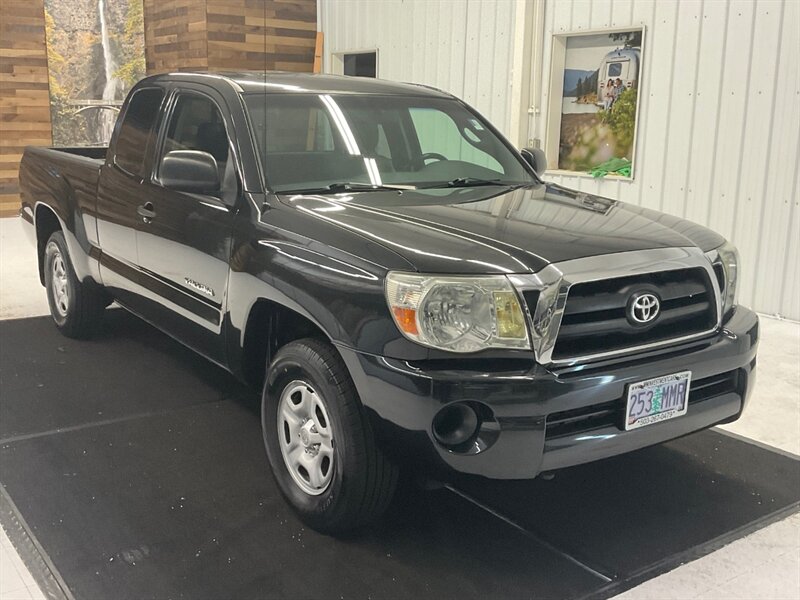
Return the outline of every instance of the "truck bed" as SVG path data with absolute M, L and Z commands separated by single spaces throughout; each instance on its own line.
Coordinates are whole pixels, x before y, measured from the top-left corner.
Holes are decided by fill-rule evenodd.
M 105 159 L 108 148 L 107 146 L 85 146 L 83 147 L 51 147 L 45 149 L 53 152 L 64 153 L 79 157 L 87 158 L 101 161 Z
M 21 174 L 30 167 L 46 164 L 64 169 L 63 175 L 74 175 L 79 173 L 83 174 L 99 170 L 105 159 L 108 147 L 72 147 L 66 148 L 44 147 L 26 147 L 20 169 Z
M 94 206 L 96 201 L 96 192 L 100 169 L 104 163 L 107 148 L 101 147 L 63 148 L 27 147 L 24 152 L 20 167 L 19 181 L 22 204 L 22 217 L 32 220 L 37 202 L 44 202 L 50 206 L 64 209 L 64 215 L 69 212 L 66 208 L 66 203 L 69 198 L 79 206 Z

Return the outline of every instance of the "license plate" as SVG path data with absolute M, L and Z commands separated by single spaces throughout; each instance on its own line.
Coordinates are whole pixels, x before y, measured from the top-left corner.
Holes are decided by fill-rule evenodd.
M 691 375 L 691 371 L 682 372 L 654 378 L 631 384 L 628 386 L 625 429 L 630 430 L 667 420 L 685 414 L 687 409 Z

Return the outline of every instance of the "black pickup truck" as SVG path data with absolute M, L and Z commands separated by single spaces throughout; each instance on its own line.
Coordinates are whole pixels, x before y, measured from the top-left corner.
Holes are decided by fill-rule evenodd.
M 498 479 L 520 479 L 641 448 L 739 418 L 753 385 L 758 335 L 758 316 L 735 302 L 739 260 L 735 247 L 707 228 L 664 214 L 543 182 L 544 158 L 539 150 L 517 150 L 477 112 L 453 96 L 427 87 L 366 79 L 279 73 L 176 73 L 145 78 L 129 94 L 108 149 L 26 149 L 21 166 L 22 215 L 36 239 L 40 273 L 56 326 L 67 336 L 88 336 L 112 300 L 254 386 L 263 386 L 262 427 L 270 468 L 285 498 L 311 526 L 331 533 L 354 528 L 380 515 L 394 493 L 400 468 L 444 482 L 463 473 Z

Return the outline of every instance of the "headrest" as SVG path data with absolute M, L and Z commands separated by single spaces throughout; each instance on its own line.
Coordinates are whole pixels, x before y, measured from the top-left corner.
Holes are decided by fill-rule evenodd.
M 369 156 L 373 155 L 377 146 L 379 138 L 378 123 L 364 119 L 355 118 L 351 122 L 358 143 L 362 154 Z
M 203 123 L 198 127 L 197 140 L 199 149 L 210 153 L 216 160 L 221 161 L 227 160 L 228 152 L 228 140 L 224 124 L 216 122 Z

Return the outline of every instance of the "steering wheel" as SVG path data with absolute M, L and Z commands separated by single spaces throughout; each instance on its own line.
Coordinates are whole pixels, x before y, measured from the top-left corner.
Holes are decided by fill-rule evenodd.
M 449 159 L 443 155 L 435 152 L 430 152 L 422 154 L 421 158 L 424 163 L 429 160 L 445 161 Z

